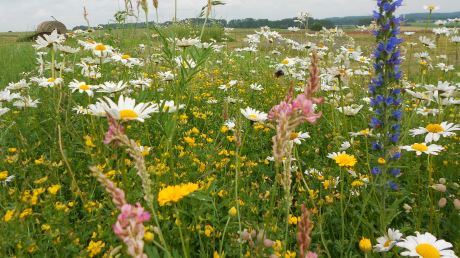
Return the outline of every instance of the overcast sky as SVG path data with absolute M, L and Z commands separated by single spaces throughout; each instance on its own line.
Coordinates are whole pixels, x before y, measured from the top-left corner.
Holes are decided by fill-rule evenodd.
M 35 29 L 37 24 L 45 20 L 50 20 L 52 16 L 61 21 L 69 28 L 85 24 L 83 17 L 83 2 L 86 1 L 91 26 L 112 22 L 114 13 L 124 8 L 124 0 L 0 0 L 0 31 L 31 31 Z M 312 14 L 314 18 L 339 17 L 357 15 L 370 15 L 375 5 L 375 0 L 224 0 L 228 5 L 216 7 L 214 17 L 227 19 L 242 18 L 260 18 L 277 19 L 293 17 L 302 11 L 307 11 Z M 423 12 L 423 4 L 436 4 L 442 8 L 437 12 L 449 12 L 460 11 L 460 0 L 404 0 L 404 5 L 401 9 L 401 13 Z M 201 8 L 208 0 L 178 0 L 178 18 L 197 17 Z M 159 0 L 159 9 L 160 21 L 171 20 L 174 14 L 174 0 Z M 150 13 L 150 20 L 155 19 L 153 10 Z M 152 9 L 152 0 L 147 0 Z M 138 0 L 131 0 L 134 4 Z

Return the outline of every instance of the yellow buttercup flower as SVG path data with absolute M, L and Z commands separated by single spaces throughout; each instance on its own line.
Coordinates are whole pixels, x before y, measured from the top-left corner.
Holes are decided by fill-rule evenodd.
M 372 249 L 372 244 L 370 240 L 370 239 L 363 237 L 362 238 L 359 243 L 359 247 L 361 251 L 366 252 L 366 253 L 371 251 Z

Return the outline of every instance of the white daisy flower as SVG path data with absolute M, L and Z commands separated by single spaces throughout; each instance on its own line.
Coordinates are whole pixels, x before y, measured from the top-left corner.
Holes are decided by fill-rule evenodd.
M 423 8 L 424 9 L 430 12 L 432 12 L 440 9 L 440 7 L 432 4 L 427 4 L 429 5 L 424 5 Z
M 78 114 L 85 114 L 83 115 L 89 114 L 90 110 L 89 112 L 89 109 L 83 107 L 83 106 L 78 105 L 72 108 L 72 110 L 76 112 Z M 104 114 L 105 116 L 105 111 Z
M 420 36 L 419 39 L 420 42 L 426 47 L 431 49 L 436 48 L 436 45 L 434 40 L 429 38 L 425 36 Z
M 248 107 L 245 109 L 240 109 L 240 112 L 248 119 L 255 122 L 262 122 L 268 119 L 268 114 L 264 113 L 265 112 L 258 111 L 252 108 Z
M 300 145 L 306 139 L 310 138 L 310 136 L 308 132 L 293 132 L 292 134 L 291 132 L 290 138 L 295 144 Z
M 63 81 L 63 79 L 61 78 L 51 78 L 53 77 L 47 78 L 43 77 L 39 78 L 35 77 L 33 77 L 32 76 L 31 81 L 36 82 L 39 86 L 44 87 L 53 87 L 62 83 Z
M 145 88 L 150 88 L 152 84 L 152 79 L 148 78 L 142 78 L 142 77 L 136 80 L 130 80 L 130 84 L 136 87 L 141 87 L 142 90 L 147 89 Z
M 149 114 L 159 111 L 156 107 L 150 103 L 138 103 L 136 106 L 135 100 L 128 97 L 125 97 L 121 94 L 117 103 L 113 102 L 109 97 L 105 97 L 105 101 L 101 101 L 107 114 L 114 118 L 118 120 L 136 120 L 142 122 L 147 118 L 151 118 Z
M 363 105 L 361 105 L 353 104 L 349 106 L 339 107 L 336 109 L 340 112 L 348 116 L 353 116 L 357 114 L 363 107 Z
M 175 76 L 171 71 L 167 71 L 165 72 L 158 72 L 158 76 L 160 77 L 162 81 L 170 81 L 174 80 Z
M 60 34 L 58 34 L 57 30 L 52 30 L 54 31 L 50 34 L 45 34 L 42 36 L 37 37 L 36 42 L 38 44 L 36 44 L 32 46 L 38 50 L 50 46 L 56 47 L 54 46 L 56 46 L 63 43 L 65 40 L 66 39 L 64 35 Z
M 230 120 L 225 121 L 224 126 L 226 126 L 229 130 L 233 130 L 234 129 L 236 125 L 234 120 L 232 119 L 228 119 Z
M 434 109 L 425 107 L 421 107 L 416 110 L 416 113 L 421 115 L 424 116 L 433 115 L 437 115 L 439 113 L 439 109 Z
M 185 104 L 181 104 L 177 106 L 173 100 L 169 101 L 162 100 L 158 103 L 160 104 L 155 103 L 153 104 L 159 111 L 161 108 L 162 112 L 174 113 L 178 110 L 185 108 Z
M 106 112 L 105 108 L 104 103 L 103 103 L 99 101 L 94 104 L 92 104 L 88 105 L 87 110 L 87 114 L 94 115 L 92 116 L 104 117 L 106 116 Z M 82 114 L 84 114 L 83 111 Z M 77 112 L 78 114 L 78 111 Z
M 11 102 L 12 101 L 16 99 L 22 98 L 21 97 L 21 95 L 17 93 L 11 93 L 10 90 L 6 89 L 1 91 L 0 92 L 0 102 L 3 101 Z
M 138 66 L 142 66 L 143 64 L 143 63 L 140 59 L 131 57 L 131 56 L 127 54 L 115 53 L 110 57 L 115 61 L 118 62 L 128 67 Z
M 424 143 L 413 143 L 415 144 L 404 146 L 400 146 L 400 149 L 403 149 L 409 151 L 415 151 L 417 156 L 421 155 L 423 153 L 431 155 L 436 155 L 441 151 L 445 149 L 442 146 L 434 144 L 428 145 L 427 145 Z
M 374 251 L 377 252 L 386 252 L 393 248 L 400 239 L 401 239 L 402 235 L 399 230 L 396 230 L 389 228 L 387 234 L 378 238 L 377 239 L 378 245 L 377 243 L 374 247 Z
M 449 250 L 453 247 L 452 244 L 441 239 L 437 241 L 436 237 L 429 233 L 420 234 L 419 232 L 416 232 L 416 236 L 409 236 L 405 239 L 397 244 L 397 246 L 406 249 L 405 251 L 401 252 L 401 256 L 422 257 L 427 257 L 450 258 L 459 258 L 455 254 L 453 250 Z
M 411 135 L 413 136 L 427 134 L 425 138 L 425 142 L 428 143 L 434 141 L 438 141 L 442 135 L 444 137 L 449 137 L 454 135 L 457 134 L 452 131 L 456 131 L 460 130 L 460 125 L 452 123 L 444 122 L 440 123 L 442 124 L 429 124 L 425 127 L 421 127 L 414 129 L 410 130 Z
M 118 83 L 110 81 L 106 82 L 103 83 L 105 84 L 99 85 L 99 88 L 97 92 L 110 93 L 120 92 L 121 91 L 125 89 L 128 85 L 123 82 L 124 81 L 119 81 Z
M 193 59 L 189 59 L 185 60 L 180 56 L 179 56 L 174 59 L 174 60 L 179 68 L 180 67 L 188 68 L 192 69 L 196 67 L 196 63 Z
M 18 107 L 31 107 L 36 108 L 38 103 L 40 103 L 40 101 L 38 99 L 36 100 L 31 99 L 28 95 L 27 97 L 22 97 L 18 100 L 13 103 L 13 106 Z
M 169 41 L 174 42 L 174 41 L 176 42 L 176 46 L 183 48 L 186 48 L 192 46 L 198 45 L 200 43 L 200 39 L 198 38 L 183 38 L 181 39 L 176 39 L 178 40 L 170 39 L 169 40 Z
M 94 55 L 101 58 L 104 57 L 108 57 L 112 55 L 113 53 L 112 47 L 108 45 L 105 45 L 101 43 L 90 44 L 89 46 L 93 52 Z
M 263 86 L 257 83 L 254 83 L 250 85 L 250 89 L 257 91 L 260 91 L 264 89 Z
M 8 112 L 10 109 L 6 107 L 1 107 L 1 104 L 0 106 L 0 116 L 1 116 Z
M 31 83 L 26 83 L 28 82 L 24 79 L 22 79 L 18 82 L 13 82 L 9 83 L 7 87 L 4 89 L 9 90 L 18 90 L 26 88 L 29 88 L 30 84 Z
M 87 93 L 89 97 L 94 95 L 93 89 L 97 89 L 97 86 L 89 85 L 84 82 L 81 82 L 74 79 L 74 81 L 69 84 L 69 88 L 74 92 L 78 90 L 81 93 Z
M 342 143 L 339 149 L 339 150 L 343 151 L 349 149 L 351 147 L 351 143 L 348 141 L 346 141 Z
M 69 54 L 74 54 L 78 52 L 79 52 L 80 49 L 78 48 L 73 48 L 69 46 L 62 45 L 58 45 L 58 50 L 59 50 L 64 53 Z

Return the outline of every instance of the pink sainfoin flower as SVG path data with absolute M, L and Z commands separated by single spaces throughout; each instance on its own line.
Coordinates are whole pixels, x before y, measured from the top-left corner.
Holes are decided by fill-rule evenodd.
M 313 95 L 319 88 L 320 83 L 319 81 L 318 58 L 315 52 L 312 53 L 312 61 L 310 71 L 310 79 L 303 93 L 294 98 L 292 88 L 285 100 L 271 109 L 268 115 L 268 118 L 276 123 L 276 129 L 277 133 L 273 138 L 273 156 L 276 162 L 279 163 L 290 155 L 289 139 L 291 135 L 299 125 L 305 122 L 314 123 L 322 116 L 321 112 L 315 114 L 315 105 L 319 104 L 323 101 L 322 98 L 314 98 Z
M 138 202 L 135 206 L 130 204 L 124 204 L 121 208 L 121 212 L 118 217 L 117 222 L 113 226 L 114 233 L 127 245 L 127 251 L 130 256 L 137 258 L 147 258 L 147 256 L 143 251 L 144 244 L 143 240 L 144 234 L 144 227 L 143 222 L 150 220 L 150 214 L 144 210 L 144 209 Z
M 120 124 L 112 117 L 108 115 L 107 115 L 109 126 L 108 130 L 105 135 L 104 141 L 104 144 L 110 144 L 114 140 L 116 144 L 116 137 L 124 134 L 124 127 Z
M 143 222 L 150 220 L 150 214 L 144 210 L 144 209 L 138 202 L 135 206 L 128 203 L 125 198 L 125 194 L 123 190 L 119 188 L 108 178 L 105 175 L 101 170 L 96 167 L 91 167 L 90 169 L 93 174 L 111 196 L 114 204 L 121 212 L 118 217 L 117 221 L 113 226 L 114 233 L 126 244 L 127 248 L 128 254 L 136 258 L 147 258 L 143 251 L 144 244 L 143 240 L 144 234 L 144 227 Z
M 318 258 L 318 255 L 316 253 L 312 252 L 308 252 L 306 256 L 306 258 Z

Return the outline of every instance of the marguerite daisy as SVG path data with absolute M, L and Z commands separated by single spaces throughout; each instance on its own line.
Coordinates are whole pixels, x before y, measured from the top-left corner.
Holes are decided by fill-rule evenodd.
M 416 236 L 409 236 L 401 242 L 397 243 L 397 246 L 406 249 L 405 251 L 401 252 L 402 257 L 403 256 L 419 257 L 426 258 L 457 258 L 453 250 L 449 249 L 453 247 L 451 243 L 447 242 L 444 240 L 437 240 L 436 237 L 429 233 L 420 234 L 419 232 L 416 232 Z
M 393 248 L 400 239 L 401 239 L 402 235 L 399 230 L 394 230 L 390 228 L 389 227 L 388 232 L 388 233 L 381 237 L 377 238 L 377 242 L 379 243 L 374 246 L 374 251 L 377 252 L 386 252 Z
M 90 96 L 93 96 L 94 92 L 92 90 L 97 88 L 97 86 L 89 85 L 84 82 L 80 82 L 80 81 L 75 80 L 69 84 L 69 88 L 74 92 L 78 90 L 81 93 L 87 93 L 89 97 Z
M 410 130 L 411 135 L 414 136 L 418 135 L 427 134 L 425 137 L 425 142 L 429 143 L 430 142 L 439 140 L 441 136 L 446 137 L 452 136 L 456 134 L 452 131 L 455 131 L 460 130 L 460 126 L 453 123 L 443 122 L 440 124 L 429 124 L 425 127 L 422 127 Z
M 118 120 L 136 120 L 144 123 L 144 118 L 149 118 L 151 113 L 158 112 L 157 108 L 149 103 L 140 103 L 136 105 L 135 100 L 128 97 L 121 95 L 119 98 L 118 103 L 113 102 L 109 97 L 105 97 L 105 103 L 103 100 L 102 103 L 107 114 Z
M 268 116 L 266 113 L 259 111 L 249 107 L 245 108 L 247 109 L 240 109 L 240 112 L 248 119 L 252 121 L 258 122 L 262 122 L 266 120 L 267 120 Z
M 403 149 L 409 151 L 415 151 L 416 153 L 416 155 L 420 155 L 423 153 L 432 155 L 436 155 L 441 151 L 445 149 L 442 146 L 434 144 L 428 145 L 427 145 L 424 143 L 413 143 L 415 144 L 404 146 L 400 146 L 400 149 Z

